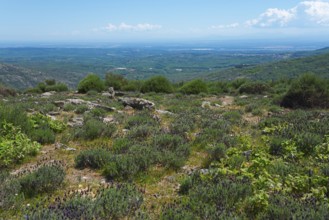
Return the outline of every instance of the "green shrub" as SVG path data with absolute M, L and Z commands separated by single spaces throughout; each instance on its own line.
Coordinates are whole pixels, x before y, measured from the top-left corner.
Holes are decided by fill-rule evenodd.
M 27 196 L 32 197 L 42 193 L 50 193 L 59 188 L 64 180 L 65 174 L 65 172 L 61 166 L 57 165 L 43 165 L 35 171 L 22 177 L 19 181 L 21 186 L 22 192 Z
M 263 93 L 268 91 L 271 88 L 268 85 L 262 82 L 250 82 L 242 84 L 239 88 L 239 93 L 256 94 L 263 94 Z
M 33 126 L 22 106 L 18 104 L 13 106 L 10 105 L 0 106 L 0 125 L 1 123 L 0 129 L 2 128 L 3 124 L 8 123 L 10 123 L 17 127 L 21 128 L 22 132 L 28 135 L 29 137 L 29 133 L 33 130 Z
M 184 165 L 185 161 L 187 158 L 190 152 L 189 146 L 188 146 L 183 138 L 177 135 L 163 134 L 158 135 L 154 136 L 153 141 L 153 145 L 156 151 L 157 157 L 157 162 L 168 168 L 178 169 L 179 168 Z
M 0 167 L 7 166 L 20 161 L 28 156 L 34 155 L 38 152 L 41 147 L 38 143 L 31 141 L 25 134 L 21 132 L 21 129 L 9 123 L 4 123 L 0 131 Z
M 83 114 L 85 112 L 89 110 L 89 107 L 86 105 L 80 105 L 76 108 L 75 113 L 79 114 Z
M 313 153 L 315 149 L 315 147 L 323 142 L 323 138 L 319 135 L 314 133 L 307 132 L 303 132 L 303 133 L 296 134 L 296 141 L 298 148 L 298 150 L 302 151 L 303 153 L 308 155 Z
M 118 179 L 132 179 L 140 170 L 134 159 L 135 157 L 132 155 L 115 155 L 117 156 L 113 157 L 111 161 L 106 164 L 103 171 L 103 175 L 109 180 Z
M 271 155 L 280 156 L 284 155 L 285 149 L 283 145 L 283 141 L 284 143 L 285 139 L 278 137 L 274 137 L 271 141 L 270 145 L 269 152 Z
M 295 199 L 289 196 L 276 193 L 269 198 L 269 205 L 265 212 L 257 217 L 260 219 L 268 219 L 272 220 L 279 219 L 327 219 L 329 218 L 329 212 L 326 204 L 317 204 L 316 200 L 306 201 Z
M 92 198 L 90 195 L 82 195 L 77 193 L 67 198 L 58 199 L 55 203 L 46 206 L 43 204 L 38 204 L 35 206 L 30 208 L 23 212 L 24 218 L 36 220 L 51 219 L 72 219 L 76 220 L 85 219 L 134 219 L 135 212 L 139 209 L 143 202 L 143 195 L 134 185 L 128 184 L 119 184 L 115 186 L 101 190 Z
M 68 112 L 73 111 L 76 109 L 76 106 L 70 103 L 67 103 L 63 106 L 63 110 Z
M 81 169 L 86 168 L 99 169 L 101 168 L 107 163 L 111 160 L 112 156 L 110 151 L 103 149 L 92 149 L 90 150 L 86 150 L 81 152 L 76 156 L 75 161 L 75 167 Z
M 140 91 L 143 84 L 143 82 L 139 80 L 129 80 L 127 84 L 122 87 L 122 90 L 125 91 L 136 91 L 134 92 L 138 91 L 136 92 Z
M 227 178 L 220 176 L 217 177 L 208 175 L 204 176 L 194 172 L 189 179 L 185 179 L 182 185 L 180 191 L 184 195 L 184 201 L 177 202 L 166 207 L 162 212 L 161 219 L 235 219 L 238 214 L 243 218 L 243 216 L 238 207 L 239 203 L 252 195 L 252 188 L 249 181 L 245 179 L 238 180 L 233 177 Z
M 20 197 L 20 196 L 17 195 L 20 193 L 21 187 L 18 180 L 17 179 L 10 176 L 10 174 L 4 171 L 0 171 L 0 209 L 6 209 L 8 210 L 12 208 Z
M 327 80 L 318 77 L 312 74 L 305 74 L 293 82 L 290 88 L 284 97 L 281 103 L 282 106 L 292 108 L 314 108 L 316 107 L 325 108 L 329 107 L 329 93 L 328 84 Z
M 104 117 L 107 113 L 104 109 L 97 108 L 93 108 L 95 109 L 90 110 L 89 114 L 91 117 L 98 118 Z
M 242 117 L 241 113 L 238 111 L 227 111 L 229 112 L 225 112 L 223 115 L 223 117 L 224 119 L 229 121 L 229 122 L 237 124 L 238 123 L 241 121 Z
M 224 144 L 221 144 L 217 145 L 213 145 L 208 147 L 207 150 L 208 155 L 205 162 L 205 166 L 208 167 L 210 166 L 212 162 L 216 161 L 218 162 L 222 159 L 226 157 L 226 146 Z
M 154 127 L 153 126 L 145 125 L 139 125 L 141 126 L 134 127 L 129 131 L 128 136 L 129 138 L 134 139 L 141 141 L 146 140 L 147 138 L 152 136 L 155 132 L 156 131 Z
M 55 135 L 53 131 L 49 128 L 40 128 L 32 131 L 31 136 L 32 140 L 36 141 L 41 144 L 50 144 L 55 143 L 56 136 Z
M 57 92 L 61 92 L 68 91 L 68 86 L 66 84 L 62 83 L 58 83 L 55 85 L 49 85 L 45 87 L 45 92 L 53 91 Z
M 154 76 L 144 82 L 141 88 L 141 92 L 145 93 L 149 92 L 164 93 L 169 93 L 173 92 L 173 88 L 169 80 L 162 76 Z
M 238 78 L 234 80 L 230 83 L 230 86 L 234 88 L 235 89 L 239 89 L 243 84 L 247 83 L 247 79 L 243 78 Z
M 193 80 L 189 82 L 188 82 L 185 84 L 180 88 L 180 92 L 184 93 L 185 94 L 193 94 L 208 93 L 208 88 L 207 84 L 203 81 L 199 79 L 195 79 L 197 80 Z
M 149 113 L 149 112 L 144 111 L 128 118 L 128 119 L 125 126 L 126 129 L 130 129 L 134 127 L 137 127 L 143 125 L 155 126 L 157 124 L 156 122 Z
M 93 140 L 100 137 L 110 137 L 114 134 L 116 130 L 116 126 L 112 124 L 106 124 L 102 122 L 99 120 L 92 118 L 86 120 L 85 121 L 82 127 L 77 129 L 75 133 L 75 137 L 77 138 L 81 138 L 87 140 Z
M 128 80 L 123 77 L 122 75 L 111 73 L 107 73 L 105 77 L 105 85 L 108 87 L 112 87 L 116 90 L 122 90 L 124 86 L 126 86 L 128 84 Z
M 58 83 L 54 80 L 52 79 L 48 79 L 50 80 L 45 80 L 45 82 L 38 83 L 38 84 L 35 88 L 31 88 L 26 91 L 28 93 L 41 93 L 53 91 L 58 92 L 68 91 L 68 87 L 66 84 L 62 83 Z
M 104 90 L 105 89 L 104 82 L 95 74 L 89 74 L 83 79 L 79 82 L 78 87 L 78 92 L 81 93 L 86 93 L 89 91 L 94 90 L 98 92 L 100 92 Z
M 119 154 L 126 153 L 132 145 L 133 144 L 131 139 L 127 138 L 119 138 L 114 140 L 113 146 L 112 148 L 114 153 Z

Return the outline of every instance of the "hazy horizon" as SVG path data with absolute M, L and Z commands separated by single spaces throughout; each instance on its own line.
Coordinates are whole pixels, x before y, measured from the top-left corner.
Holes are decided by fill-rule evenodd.
M 252 40 L 301 40 L 318 42 L 329 40 L 329 0 L 300 1 L 294 0 L 270 0 L 266 1 L 258 0 L 249 1 L 237 0 L 230 1 L 198 0 L 181 0 L 153 1 L 145 0 L 135 1 L 131 0 L 113 1 L 100 0 L 96 1 L 66 1 L 62 0 L 52 1 L 30 0 L 23 1 L 17 0 L 2 0 L 0 11 L 0 42 L 62 42 L 100 42 L 113 43 L 159 42 L 212 41 L 243 40 L 247 39 Z

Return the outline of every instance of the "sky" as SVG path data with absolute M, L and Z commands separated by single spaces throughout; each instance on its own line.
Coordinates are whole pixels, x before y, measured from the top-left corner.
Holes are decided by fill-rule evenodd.
M 322 40 L 329 39 L 329 0 L 309 0 L 303 1 L 289 0 L 151 0 L 0 0 L 0 41 L 25 41 L 60 41 L 77 42 L 81 41 L 92 42 L 121 42 L 191 40 L 216 40 L 239 39 L 304 39 Z

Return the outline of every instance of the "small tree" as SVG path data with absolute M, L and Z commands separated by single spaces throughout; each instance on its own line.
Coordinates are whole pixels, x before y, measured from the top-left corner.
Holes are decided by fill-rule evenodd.
M 94 90 L 98 92 L 100 92 L 104 90 L 105 89 L 104 82 L 95 74 L 89 74 L 83 79 L 79 82 L 78 87 L 78 92 L 81 93 L 86 93 L 89 91 Z
M 181 92 L 185 94 L 195 94 L 206 93 L 208 92 L 208 88 L 207 84 L 203 81 L 199 79 L 195 79 L 197 80 L 193 80 L 183 85 L 180 89 Z
M 149 92 L 164 93 L 169 93 L 173 92 L 173 88 L 171 82 L 170 84 L 169 80 L 162 76 L 155 76 L 149 79 L 144 82 L 141 88 L 141 92 L 145 93 Z

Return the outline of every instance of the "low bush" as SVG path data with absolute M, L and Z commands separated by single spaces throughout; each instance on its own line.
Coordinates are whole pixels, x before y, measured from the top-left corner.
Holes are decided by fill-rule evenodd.
M 271 141 L 270 145 L 269 152 L 271 155 L 280 156 L 281 156 L 285 153 L 285 149 L 284 148 L 283 143 L 285 140 L 285 139 L 278 137 L 274 137 Z
M 89 110 L 89 107 L 86 105 L 80 105 L 75 109 L 75 113 L 80 114 L 82 114 Z
M 325 108 L 329 107 L 329 96 L 328 81 L 320 78 L 312 74 L 305 74 L 294 81 L 286 94 L 283 98 L 281 104 L 283 107 L 294 108 Z
M 122 184 L 99 191 L 94 198 L 77 193 L 70 197 L 69 198 L 59 199 L 55 203 L 48 206 L 40 205 L 35 206 L 28 209 L 23 212 L 24 218 L 33 219 L 72 219 L 76 220 L 81 219 L 126 219 L 134 218 L 138 209 L 139 209 L 143 202 L 143 195 L 134 185 L 126 184 Z
M 112 154 L 110 151 L 103 149 L 89 149 L 91 150 L 86 150 L 81 152 L 76 156 L 75 161 L 75 167 L 81 169 L 85 168 L 100 169 L 111 160 L 112 156 Z
M 128 155 L 117 155 L 111 159 L 111 161 L 106 164 L 103 171 L 103 175 L 109 180 L 118 179 L 132 179 L 140 170 L 139 166 L 135 163 L 138 162 L 134 159 L 137 158 L 133 155 Z
M 7 166 L 11 165 L 24 159 L 25 157 L 34 155 L 38 152 L 41 147 L 38 143 L 32 141 L 22 132 L 20 128 L 16 127 L 12 124 L 8 123 L 4 123 L 0 131 L 0 167 Z
M 190 178 L 185 180 L 181 186 L 180 192 L 186 196 L 185 202 L 179 202 L 166 206 L 162 211 L 161 219 L 204 219 L 236 219 L 239 213 L 241 217 L 240 211 L 238 207 L 239 202 L 252 195 L 252 189 L 250 183 L 247 179 L 241 180 L 234 179 L 233 177 L 229 179 L 221 177 L 206 176 L 209 178 L 203 178 L 203 176 L 195 172 Z
M 78 92 L 81 93 L 86 93 L 89 91 L 94 90 L 98 92 L 100 92 L 104 90 L 105 89 L 104 82 L 95 74 L 89 74 L 83 79 L 79 82 L 78 87 Z
M 17 200 L 21 197 L 17 195 L 21 192 L 21 186 L 19 182 L 16 178 L 11 177 L 10 174 L 4 171 L 0 171 L 0 209 L 7 209 L 7 210 L 11 208 L 16 204 Z
M 57 165 L 44 165 L 31 173 L 26 175 L 19 179 L 22 191 L 26 196 L 31 197 L 35 196 L 42 193 L 50 193 L 59 188 L 63 182 L 65 176 L 65 172 L 61 166 Z
M 81 138 L 87 140 L 93 140 L 100 137 L 112 137 L 114 134 L 116 130 L 116 126 L 112 124 L 106 124 L 102 122 L 99 120 L 92 118 L 86 120 L 81 128 L 77 128 L 75 132 L 75 138 Z
M 67 91 L 69 90 L 67 85 L 63 83 L 58 83 L 54 80 L 53 79 L 51 80 L 45 80 L 45 82 L 43 82 L 39 83 L 36 87 L 28 89 L 26 92 L 29 93 L 41 93 L 53 91 L 56 92 L 62 92 Z
M 152 117 L 149 113 L 150 112 L 142 112 L 130 117 L 129 117 L 126 123 L 125 127 L 126 129 L 130 129 L 134 127 L 137 127 L 143 125 L 155 126 L 158 123 Z
M 207 150 L 208 155 L 207 156 L 206 160 L 204 164 L 207 168 L 208 167 L 210 166 L 212 162 L 218 162 L 222 159 L 226 157 L 226 146 L 223 144 L 219 144 L 217 145 L 213 145 L 208 147 Z
M 193 80 L 189 82 L 188 82 L 181 87 L 179 91 L 185 94 L 193 94 L 208 93 L 208 88 L 207 84 L 203 81 L 199 79 L 195 79 L 197 80 Z
M 116 90 L 122 90 L 124 86 L 126 86 L 128 84 L 128 80 L 123 77 L 122 75 L 111 73 L 107 73 L 105 77 L 105 85 L 108 87 L 112 87 Z
M 249 82 L 242 84 L 239 88 L 239 93 L 254 94 L 262 94 L 268 91 L 269 91 L 270 87 L 266 83 L 260 82 Z
M 36 141 L 41 144 L 50 144 L 55 143 L 56 137 L 54 132 L 49 128 L 46 127 L 42 128 L 43 127 L 36 129 L 32 131 L 30 137 L 31 135 L 32 140 Z
M 154 76 L 144 82 L 141 88 L 141 92 L 146 93 L 150 92 L 163 93 L 169 93 L 173 92 L 173 88 L 169 80 L 162 76 Z

